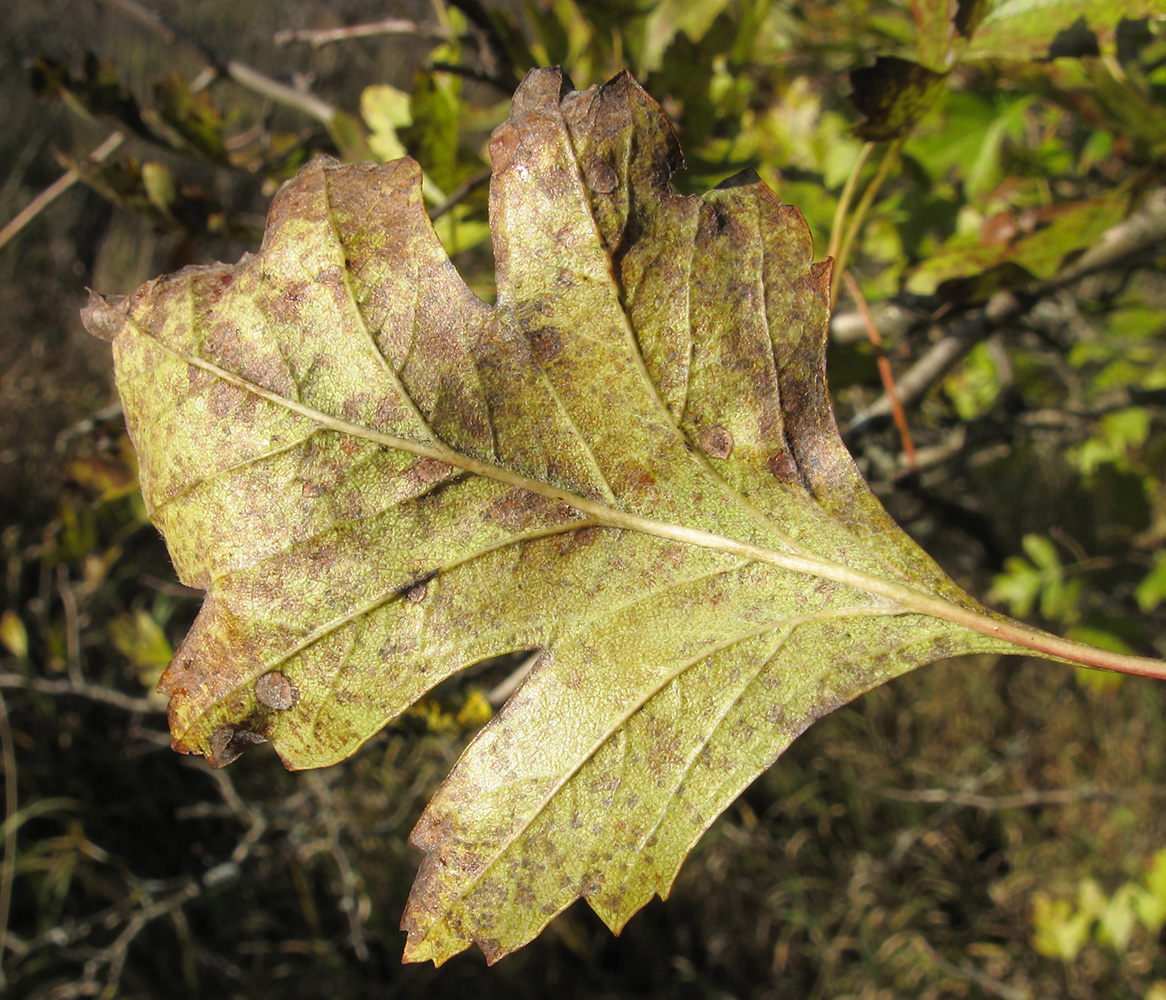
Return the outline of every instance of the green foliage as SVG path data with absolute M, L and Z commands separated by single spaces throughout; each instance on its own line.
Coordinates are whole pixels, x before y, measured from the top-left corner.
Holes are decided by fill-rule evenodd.
M 1081 580 L 1067 577 L 1056 547 L 1048 538 L 1030 534 L 1023 537 L 1022 544 L 1028 558 L 1010 557 L 1006 562 L 1004 572 L 996 576 L 988 595 L 989 600 L 1006 603 L 1014 614 L 1023 617 L 1031 615 L 1038 606 L 1041 616 L 1047 620 L 1070 624 L 1080 619 L 1079 606 L 1083 584 Z
M 1096 880 L 1087 877 L 1079 883 L 1076 902 L 1039 892 L 1033 896 L 1033 946 L 1040 954 L 1066 962 L 1073 962 L 1090 940 L 1124 954 L 1129 950 L 1135 934 L 1139 931 L 1154 940 L 1166 923 L 1166 849 L 1158 852 L 1149 860 L 1145 874 L 1139 879 L 1123 883 L 1110 896 L 1106 894 Z

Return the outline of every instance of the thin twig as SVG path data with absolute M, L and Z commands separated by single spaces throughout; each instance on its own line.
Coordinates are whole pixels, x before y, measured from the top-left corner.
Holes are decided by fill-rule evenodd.
M 924 957 L 942 970 L 955 977 L 974 982 L 986 991 L 1005 1000 L 1031 1000 L 1032 995 L 1028 991 L 1015 988 L 975 967 L 970 961 L 966 960 L 958 966 L 944 958 L 926 941 L 920 936 L 916 936 L 912 939 L 915 947 Z
M 29 677 L 17 674 L 0 674 L 0 691 L 7 688 L 24 689 L 55 695 L 74 695 L 120 708 L 128 712 L 141 713 L 159 713 L 165 711 L 165 706 L 157 704 L 145 698 L 135 698 L 112 689 L 84 682 L 78 683 L 68 679 L 57 680 L 38 677 Z
M 444 61 L 435 61 L 430 64 L 430 69 L 436 72 L 445 72 L 466 79 L 492 86 L 500 92 L 509 96 L 513 93 L 513 88 L 503 81 L 495 78 L 484 72 L 461 64 L 457 64 Z
M 869 308 L 860 288 L 849 269 L 842 273 L 848 289 L 865 321 L 868 336 L 876 355 L 876 362 L 885 393 L 890 401 L 894 421 L 899 432 L 904 454 L 911 470 L 918 472 L 918 467 L 914 444 L 904 411 L 898 399 L 893 372 L 882 345 L 882 339 Z
M 58 198 L 74 186 L 80 179 L 80 174 L 75 170 L 69 170 L 34 198 L 7 224 L 0 231 L 0 248 L 14 237 L 40 213 Z M 125 141 L 125 136 L 119 132 L 113 132 L 86 158 L 88 163 L 101 163 Z
M 874 142 L 867 142 L 861 149 L 857 159 L 848 176 L 836 207 L 832 223 L 829 243 L 826 256 L 837 259 L 843 238 L 847 214 L 862 171 L 874 148 Z
M 305 777 L 305 782 L 320 805 L 319 815 L 327 835 L 328 852 L 335 862 L 339 876 L 341 893 L 338 906 L 347 919 L 349 926 L 349 943 L 359 961 L 367 961 L 370 955 L 366 939 L 367 933 L 365 922 L 371 905 L 366 893 L 360 891 L 359 879 L 351 862 L 341 843 L 342 828 L 337 818 L 340 812 L 335 803 L 332 791 L 318 771 L 311 771 Z
M 430 214 L 431 221 L 436 221 L 479 188 L 489 182 L 492 174 L 491 169 L 487 167 L 462 183 L 443 203 L 435 208 Z
M 279 47 L 295 42 L 307 43 L 314 48 L 335 42 L 385 35 L 417 34 L 440 40 L 450 38 L 449 32 L 437 25 L 422 25 L 409 19 L 389 17 L 381 20 L 332 29 L 287 29 L 277 32 L 273 37 L 273 43 Z
M 999 293 L 986 304 L 968 313 L 948 334 L 925 353 L 897 382 L 899 398 L 904 407 L 911 407 L 973 347 L 1000 327 L 1017 321 L 1041 299 L 1097 273 L 1128 262 L 1166 240 L 1166 193 L 1159 192 L 1134 215 L 1108 230 L 1078 261 L 1050 279 L 1035 284 L 1020 294 Z M 845 432 L 849 437 L 871 422 L 891 416 L 892 409 L 890 399 L 885 395 L 852 418 Z
M 59 565 L 57 572 L 57 582 L 65 617 L 65 627 L 67 671 L 71 683 L 75 686 L 85 686 L 80 661 L 80 629 L 76 598 L 70 583 L 67 566 Z
M 302 91 L 273 79 L 241 61 L 224 55 L 178 26 L 133 0 L 98 0 L 142 24 L 173 46 L 182 48 L 199 61 L 212 68 L 221 76 L 228 77 L 240 85 L 274 101 L 296 109 L 325 125 L 331 124 L 337 112 L 334 106 L 313 94 Z
M 892 167 L 897 161 L 905 138 L 901 137 L 892 142 L 886 150 L 875 174 L 865 190 L 847 226 L 837 250 L 831 282 L 831 303 L 837 299 L 838 287 L 842 274 L 849 268 L 849 260 L 856 242 L 875 199 Z
M 874 792 L 882 797 L 897 801 L 923 803 L 972 808 L 987 812 L 1072 804 L 1093 800 L 1113 800 L 1124 801 L 1166 797 L 1166 786 L 1160 785 L 1118 789 L 1105 789 L 1089 783 L 1072 789 L 1032 790 L 1005 796 L 992 796 L 958 790 L 936 789 L 919 789 L 875 788 Z

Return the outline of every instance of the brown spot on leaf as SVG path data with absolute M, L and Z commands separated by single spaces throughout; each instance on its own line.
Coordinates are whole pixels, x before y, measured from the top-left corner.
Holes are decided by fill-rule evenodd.
M 291 709 L 298 699 L 298 690 L 281 671 L 276 670 L 266 673 L 257 679 L 254 686 L 255 699 L 265 707 L 279 711 L 285 711 Z
M 420 482 L 428 484 L 442 480 L 454 471 L 453 467 L 436 459 L 428 458 L 421 458 L 411 466 L 410 471 L 417 477 Z
M 537 525 L 566 523 L 580 516 L 571 507 L 539 496 L 531 492 L 513 487 L 482 510 L 481 518 L 485 521 L 498 524 L 510 531 L 520 531 Z
M 770 471 L 778 480 L 784 483 L 797 483 L 800 479 L 796 464 L 791 455 L 785 451 L 778 451 L 771 456 L 767 464 Z
M 219 727 L 212 732 L 208 740 L 208 751 L 207 758 L 212 767 L 218 768 L 223 767 L 238 759 L 249 745 L 266 742 L 266 737 L 259 733 L 236 726 L 226 725 Z
M 219 381 L 213 385 L 207 397 L 207 407 L 212 415 L 221 419 L 230 415 L 240 401 L 241 390 L 227 383 Z
M 416 604 L 420 604 L 425 598 L 427 594 L 427 583 L 423 582 L 409 588 L 405 593 L 405 598 L 409 603 Z
M 719 459 L 728 459 L 734 447 L 734 440 L 728 429 L 720 425 L 715 425 L 706 428 L 699 434 L 698 443 L 702 451 L 711 457 Z
M 508 122 L 496 129 L 489 145 L 489 154 L 493 173 L 497 176 L 505 171 L 513 159 L 521 143 L 519 131 Z
M 601 160 L 588 163 L 584 169 L 584 179 L 590 189 L 600 194 L 610 194 L 618 188 L 619 180 L 617 172 L 609 163 Z
M 532 352 L 539 363 L 544 365 L 558 356 L 562 348 L 562 338 L 561 331 L 554 327 L 547 327 L 535 331 L 531 334 L 529 339 Z

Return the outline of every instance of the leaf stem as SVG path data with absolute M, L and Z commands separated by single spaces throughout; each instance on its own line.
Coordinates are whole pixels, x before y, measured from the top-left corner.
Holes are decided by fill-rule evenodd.
M 898 161 L 899 152 L 905 139 L 901 137 L 892 142 L 885 152 L 875 175 L 865 190 L 837 248 L 831 286 L 831 302 L 836 301 L 839 284 L 848 267 L 848 263 L 855 243 L 875 198 L 894 164 Z
M 836 259 L 842 242 L 846 217 L 857 186 L 860 175 L 874 148 L 874 142 L 867 142 L 862 148 L 843 188 L 832 222 L 830 240 L 827 250 L 827 256 Z

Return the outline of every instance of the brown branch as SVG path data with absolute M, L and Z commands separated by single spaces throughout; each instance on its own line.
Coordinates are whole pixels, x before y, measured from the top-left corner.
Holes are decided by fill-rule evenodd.
M 129 712 L 140 713 L 160 713 L 165 711 L 165 706 L 154 703 L 146 698 L 137 698 L 112 689 L 93 684 L 65 679 L 56 680 L 47 678 L 25 676 L 18 674 L 0 674 L 0 690 L 11 688 L 30 690 L 55 695 L 74 695 L 117 707 Z
M 334 106 L 310 93 L 302 91 L 273 79 L 239 60 L 223 55 L 209 45 L 140 4 L 134 0 L 98 0 L 142 24 L 170 44 L 186 51 L 198 61 L 211 68 L 221 77 L 227 77 L 240 85 L 276 102 L 296 109 L 308 116 L 326 125 L 330 125 L 338 111 Z
M 1091 783 L 1070 789 L 1032 790 L 1005 796 L 992 796 L 956 790 L 938 789 L 909 789 L 881 788 L 873 789 L 877 795 L 896 801 L 935 804 L 950 806 L 973 808 L 988 812 L 1003 810 L 1065 805 L 1094 800 L 1116 800 L 1123 801 L 1166 797 L 1166 786 L 1160 785 L 1119 789 L 1103 789 Z
M 287 29 L 277 32 L 273 37 L 273 43 L 280 47 L 295 42 L 307 43 L 314 48 L 335 42 L 346 41 L 350 39 L 393 35 L 416 34 L 443 41 L 451 36 L 443 27 L 433 25 L 425 26 L 409 19 L 388 17 L 378 21 L 331 29 Z
M 69 170 L 34 198 L 7 224 L 0 231 L 0 248 L 12 239 L 42 211 L 75 185 L 81 178 L 77 170 Z M 119 132 L 113 132 L 89 156 L 85 163 L 101 163 L 125 141 L 125 136 Z
M 885 393 L 889 400 L 894 421 L 899 432 L 901 443 L 909 468 L 914 472 L 919 471 L 914 444 L 903 408 L 898 397 L 893 372 L 884 350 L 880 333 L 861 290 L 850 271 L 846 270 L 843 274 L 843 279 L 852 298 L 857 305 L 864 319 L 868 336 L 876 355 L 876 362 Z

